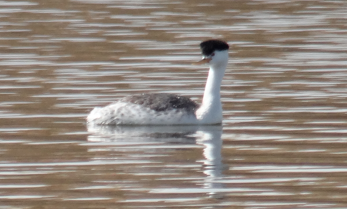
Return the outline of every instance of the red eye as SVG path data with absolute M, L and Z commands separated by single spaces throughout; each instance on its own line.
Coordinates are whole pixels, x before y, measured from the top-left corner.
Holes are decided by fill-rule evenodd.
M 215 54 L 216 53 L 212 53 L 211 56 L 214 56 Z

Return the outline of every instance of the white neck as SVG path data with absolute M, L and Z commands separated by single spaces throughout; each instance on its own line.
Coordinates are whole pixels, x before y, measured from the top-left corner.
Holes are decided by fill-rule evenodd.
M 203 97 L 202 104 L 198 110 L 197 109 L 196 114 L 198 121 L 202 124 L 216 124 L 222 122 L 222 106 L 220 96 L 220 89 L 223 77 L 226 69 L 228 57 L 228 51 L 220 51 L 216 55 L 220 56 L 214 62 L 213 59 L 210 63 L 210 68 L 205 88 Z

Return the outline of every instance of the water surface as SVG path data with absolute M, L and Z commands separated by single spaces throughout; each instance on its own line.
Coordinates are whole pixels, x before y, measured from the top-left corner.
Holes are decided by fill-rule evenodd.
M 343 208 L 347 206 L 347 130 L 346 90 L 347 86 L 347 51 L 345 1 L 225 1 L 164 1 L 70 0 L 56 1 L 38 0 L 22 1 L 0 1 L 0 202 L 3 207 L 10 208 L 172 208 Z M 146 92 L 179 93 L 200 102 L 207 74 L 205 67 L 190 65 L 201 58 L 198 46 L 200 42 L 212 38 L 225 39 L 231 46 L 229 64 L 222 88 L 224 119 L 222 126 L 193 127 L 100 127 L 85 125 L 85 117 L 93 107 L 105 105 L 125 95 Z

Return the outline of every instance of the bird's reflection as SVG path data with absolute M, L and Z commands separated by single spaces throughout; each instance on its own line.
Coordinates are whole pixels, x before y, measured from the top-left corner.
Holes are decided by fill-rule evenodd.
M 203 154 L 205 159 L 203 162 L 204 166 L 204 172 L 206 175 L 204 187 L 205 188 L 213 190 L 209 194 L 214 197 L 218 197 L 218 193 L 214 192 L 223 187 L 222 183 L 218 183 L 218 179 L 222 178 L 222 172 L 223 168 L 221 151 L 222 145 L 221 134 L 222 136 L 222 127 L 219 129 L 207 129 L 201 132 L 201 137 L 197 138 L 196 143 L 204 146 Z
M 195 143 L 196 137 L 195 139 L 194 134 L 198 131 L 198 127 L 182 126 L 108 126 L 88 125 L 88 132 L 93 134 L 88 136 L 88 141 L 94 141 L 99 142 L 103 141 L 107 142 L 114 141 L 130 141 L 144 141 L 149 142 L 158 141 L 163 142 L 186 143 Z
M 204 160 L 202 161 L 203 171 L 206 176 L 204 180 L 204 188 L 210 192 L 206 192 L 214 197 L 218 197 L 218 192 L 214 192 L 223 187 L 223 185 L 217 181 L 222 177 L 223 168 L 221 151 L 222 145 L 221 134 L 222 136 L 222 126 L 218 125 L 212 126 L 108 126 L 88 125 L 88 132 L 92 134 L 88 136 L 88 141 L 95 142 L 99 142 L 126 141 L 130 140 L 134 141 L 153 142 L 160 142 L 180 144 L 196 144 L 204 146 L 203 152 Z

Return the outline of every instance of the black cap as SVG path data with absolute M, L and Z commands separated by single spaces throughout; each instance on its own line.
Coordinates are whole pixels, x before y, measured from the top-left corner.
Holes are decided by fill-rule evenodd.
M 229 49 L 229 45 L 224 41 L 220 40 L 212 39 L 210 40 L 209 40 L 201 42 L 200 47 L 203 55 L 208 56 L 210 56 L 215 50 L 224 51 L 222 50 L 227 50 Z
M 229 45 L 224 41 L 220 40 L 208 40 L 201 43 L 200 42 L 200 47 L 202 51 L 202 54 L 206 56 L 210 56 L 215 50 L 220 50 L 220 51 L 224 50 L 228 50 L 229 49 Z

